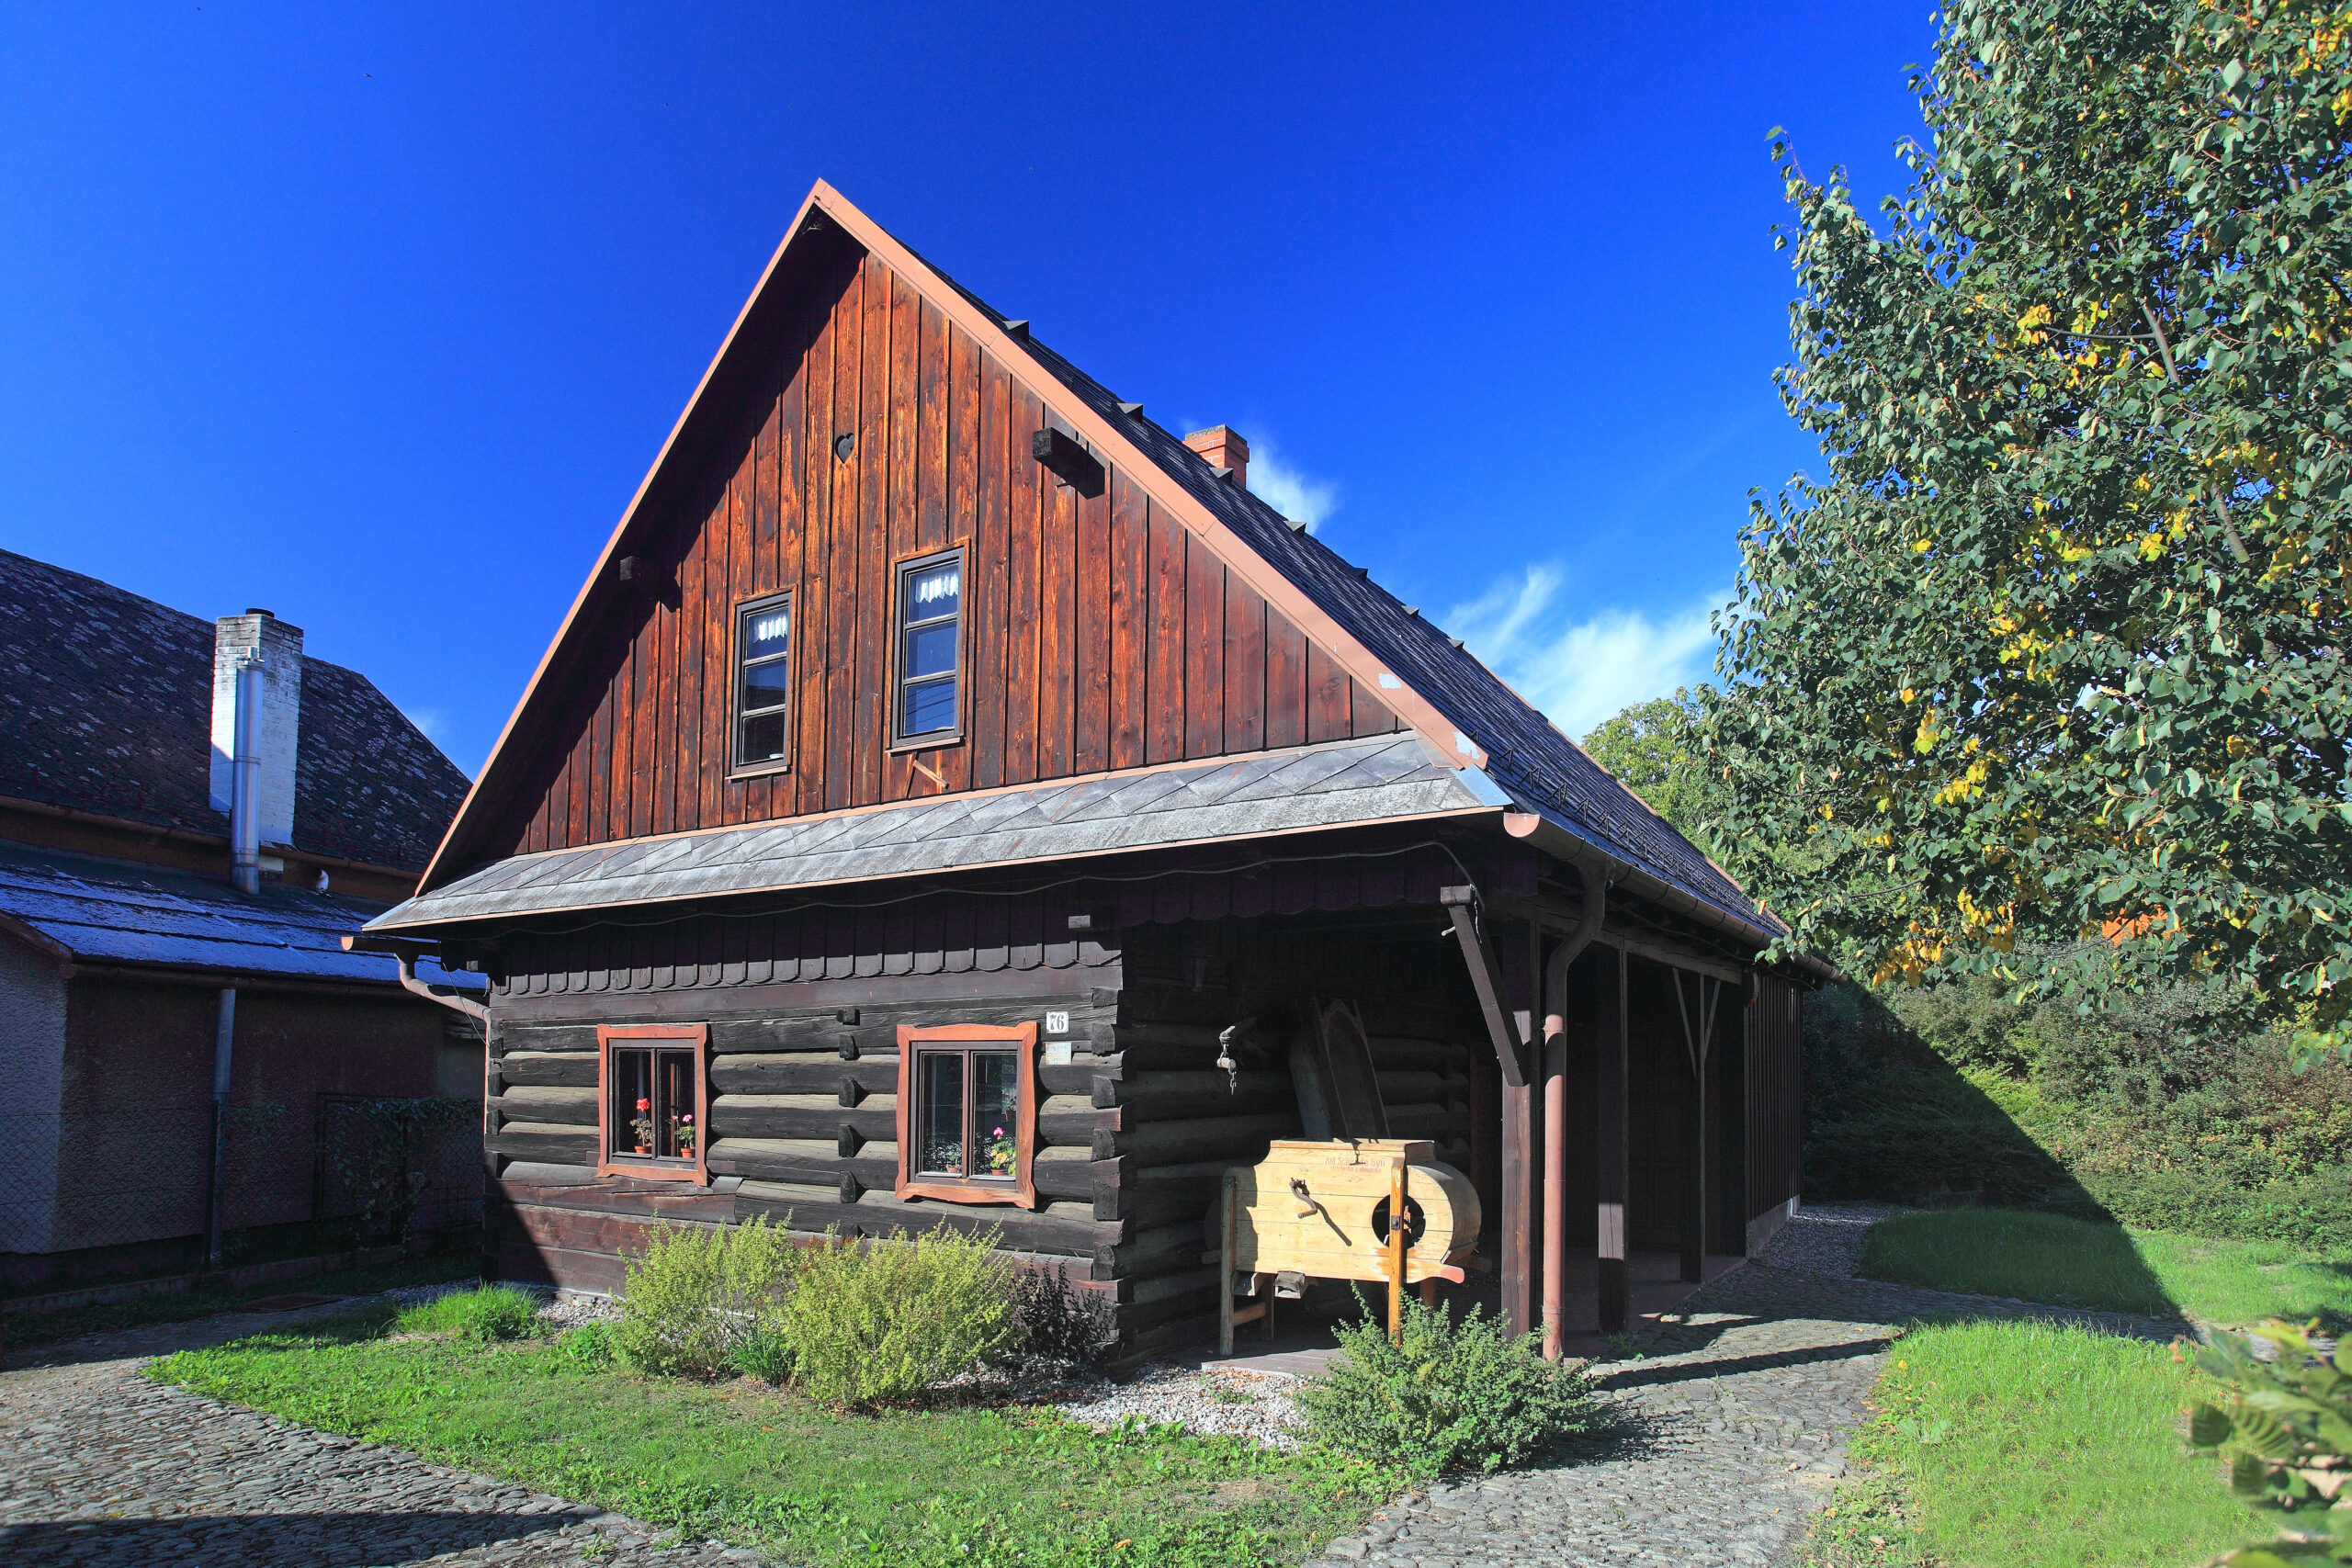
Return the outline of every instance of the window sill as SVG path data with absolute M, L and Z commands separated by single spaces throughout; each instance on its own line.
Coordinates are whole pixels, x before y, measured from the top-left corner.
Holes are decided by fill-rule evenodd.
M 792 770 L 791 761 L 787 761 L 752 766 L 741 766 L 730 769 L 726 776 L 729 782 L 741 782 L 789 773 Z
M 990 1182 L 967 1182 L 946 1178 L 933 1179 L 917 1179 L 904 1183 L 897 1195 L 967 1204 L 1012 1205 L 1033 1210 L 1038 1205 L 1034 1193 L 1024 1193 L 1016 1181 L 1011 1179 Z
M 597 1168 L 597 1178 L 626 1177 L 639 1179 L 665 1181 L 685 1181 L 707 1186 L 710 1180 L 703 1161 L 658 1160 L 651 1156 L 640 1160 L 624 1156 L 600 1158 Z
M 887 754 L 899 755 L 947 749 L 963 744 L 966 738 L 962 732 L 947 732 L 909 739 L 893 739 L 887 748 Z

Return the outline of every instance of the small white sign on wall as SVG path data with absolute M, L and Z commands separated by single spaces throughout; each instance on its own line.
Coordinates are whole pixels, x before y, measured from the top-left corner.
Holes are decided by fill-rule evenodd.
M 1045 1030 L 1048 1034 L 1066 1035 L 1069 1032 L 1069 1014 L 1066 1011 L 1049 1011 L 1045 1014 Z
M 1048 1042 L 1044 1048 L 1044 1066 L 1068 1066 L 1071 1064 L 1073 1053 L 1071 1042 L 1067 1041 Z

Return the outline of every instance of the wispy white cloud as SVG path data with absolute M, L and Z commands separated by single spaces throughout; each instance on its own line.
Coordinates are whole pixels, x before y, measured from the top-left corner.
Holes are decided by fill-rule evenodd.
M 1502 581 L 1479 599 L 1453 609 L 1446 623 L 1452 631 L 1568 735 L 1576 738 L 1631 704 L 1662 695 L 1703 678 L 1714 641 L 1708 618 L 1730 595 L 1719 593 L 1661 619 L 1639 610 L 1611 607 L 1577 621 L 1560 613 L 1561 572 L 1554 567 L 1534 565 L 1519 579 Z
M 1291 521 L 1305 523 L 1309 533 L 1316 532 L 1321 522 L 1339 508 L 1337 483 L 1313 479 L 1283 460 L 1273 441 L 1263 437 L 1252 440 L 1248 472 L 1249 489 Z
M 430 707 L 419 708 L 403 707 L 401 712 L 421 731 L 437 745 L 446 745 L 449 731 L 449 716 L 444 710 Z

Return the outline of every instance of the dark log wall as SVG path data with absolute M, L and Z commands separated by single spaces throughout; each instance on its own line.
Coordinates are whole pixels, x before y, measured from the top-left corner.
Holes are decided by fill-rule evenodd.
M 811 278 L 809 309 L 777 342 L 771 376 L 755 389 L 735 440 L 707 458 L 701 494 L 670 520 L 667 543 L 646 559 L 658 586 L 628 602 L 624 620 L 587 629 L 608 646 L 574 682 L 568 728 L 537 744 L 550 761 L 511 807 L 495 852 L 536 851 L 800 815 L 923 795 L 1393 731 L 1398 718 L 1115 470 L 1094 497 L 1059 482 L 1029 454 L 1045 411 L 1005 369 L 877 260 L 855 254 Z M 888 749 L 889 615 L 895 562 L 959 543 L 967 545 L 966 739 L 911 756 Z M 793 596 L 793 757 L 789 772 L 730 778 L 729 694 L 732 607 L 746 599 L 789 590 Z
M 1751 1218 L 1761 1217 L 1801 1194 L 1804 1134 L 1803 1055 L 1801 998 L 1796 987 L 1774 976 L 1760 976 L 1755 1001 L 1745 1010 L 1746 1137 L 1747 1213 Z
M 1213 1304 L 1216 1276 L 1203 1221 L 1224 1168 L 1261 1158 L 1269 1140 L 1298 1134 L 1286 1055 L 1290 1027 L 1319 1000 L 1351 999 L 1367 1021 L 1395 1134 L 1436 1140 L 1443 1159 L 1469 1164 L 1471 1047 L 1478 1028 L 1454 949 L 1431 940 L 1419 911 L 1146 926 L 1071 951 L 1058 969 L 1041 942 L 993 975 L 885 969 L 882 955 L 851 952 L 841 977 L 747 983 L 723 994 L 670 988 L 638 997 L 548 992 L 512 965 L 499 993 L 490 1077 L 492 1156 L 499 1167 L 490 1244 L 500 1276 L 609 1292 L 655 1218 L 720 1223 L 764 1214 L 797 1230 L 876 1235 L 934 1224 L 1000 1232 L 1008 1249 L 1063 1261 L 1074 1279 L 1110 1292 L 1130 1355 L 1193 1335 Z M 1047 1010 L 1069 1012 L 1069 1059 L 1041 1067 L 1035 1212 L 895 1199 L 896 1027 L 903 1023 L 1044 1021 Z M 594 1178 L 595 1023 L 658 1019 L 710 1023 L 709 1190 Z M 1215 1066 L 1219 1030 L 1253 1013 L 1264 1020 L 1264 1043 L 1246 1054 L 1237 1085 Z

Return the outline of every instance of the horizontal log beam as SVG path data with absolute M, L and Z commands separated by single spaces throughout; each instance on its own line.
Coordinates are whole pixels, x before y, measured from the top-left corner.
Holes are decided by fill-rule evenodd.
M 1220 1159 L 1245 1164 L 1262 1156 L 1270 1139 L 1297 1136 L 1299 1126 L 1295 1113 L 1284 1113 L 1144 1122 L 1117 1131 L 1097 1131 L 1092 1145 L 1097 1159 L 1132 1154 L 1142 1166 L 1184 1164 Z
M 595 1088 L 523 1086 L 509 1085 L 495 1103 L 500 1115 L 517 1122 L 554 1123 L 594 1128 L 598 1122 L 598 1095 Z
M 712 1100 L 707 1115 L 714 1138 L 819 1138 L 835 1136 L 845 1126 L 864 1139 L 896 1141 L 895 1095 L 873 1097 L 855 1108 L 841 1107 L 836 1097 L 829 1095 L 729 1095 Z

